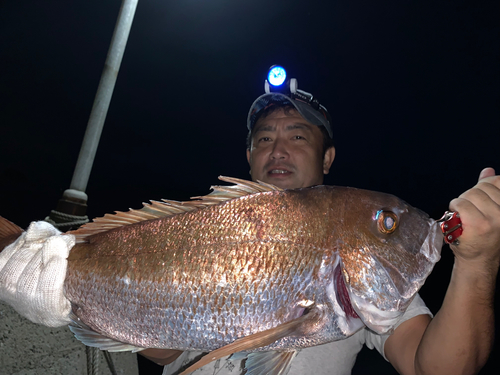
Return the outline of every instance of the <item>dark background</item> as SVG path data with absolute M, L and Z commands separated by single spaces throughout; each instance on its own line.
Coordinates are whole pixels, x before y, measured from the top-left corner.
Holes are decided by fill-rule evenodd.
M 216 0 L 152 1 L 140 0 L 87 190 L 89 218 L 140 205 L 144 200 L 166 198 L 184 200 L 194 195 L 206 194 L 219 175 L 249 178 L 245 154 L 246 116 L 251 103 L 261 93 L 268 66 L 282 63 L 297 80 L 300 88 L 313 93 L 332 114 L 337 156 L 326 184 L 345 185 L 393 193 L 437 218 L 443 214 L 450 200 L 474 185 L 481 168 L 491 166 L 500 171 L 500 94 L 500 26 L 498 1 L 362 1 L 358 0 L 324 1 L 255 1 Z M 69 185 L 120 6 L 120 0 L 52 1 L 0 1 L 0 214 L 22 226 L 48 215 Z M 439 309 L 449 279 L 453 257 L 448 247 L 444 248 L 443 258 L 420 292 L 434 313 Z M 364 350 L 353 374 L 391 374 L 390 370 L 379 356 Z M 483 374 L 498 373 L 499 344 Z

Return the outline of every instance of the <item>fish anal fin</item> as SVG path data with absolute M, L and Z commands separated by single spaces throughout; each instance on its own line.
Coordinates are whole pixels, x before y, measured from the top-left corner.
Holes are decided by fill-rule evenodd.
M 0 216 L 0 251 L 4 249 L 7 246 L 14 242 L 22 233 L 23 229 L 18 226 L 10 221 Z
M 246 375 L 287 375 L 290 369 L 292 361 L 298 353 L 297 351 L 287 351 L 285 352 L 273 351 L 267 352 L 256 352 L 248 354 L 247 359 L 245 363 Z
M 285 337 L 297 334 L 301 334 L 304 324 L 309 325 L 309 323 L 318 320 L 318 313 L 312 311 L 307 314 L 286 323 L 284 323 L 273 328 L 263 331 L 238 339 L 231 343 L 209 353 L 194 364 L 181 373 L 180 375 L 186 375 L 202 367 L 211 362 L 231 354 L 242 351 L 248 351 L 269 345 L 278 340 Z
M 87 346 L 94 347 L 111 352 L 122 352 L 126 351 L 139 352 L 147 348 L 145 348 L 134 346 L 126 343 L 120 342 L 105 336 L 93 330 L 72 313 L 70 315 L 71 322 L 68 327 L 78 340 Z

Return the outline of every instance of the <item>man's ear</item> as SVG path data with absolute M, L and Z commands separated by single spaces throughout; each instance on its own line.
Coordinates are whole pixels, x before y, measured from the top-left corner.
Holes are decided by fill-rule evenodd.
M 250 149 L 247 149 L 246 152 L 247 160 L 250 165 L 251 155 Z
M 323 172 L 325 175 L 328 174 L 331 166 L 335 157 L 336 151 L 334 147 L 332 146 L 326 150 L 323 161 Z

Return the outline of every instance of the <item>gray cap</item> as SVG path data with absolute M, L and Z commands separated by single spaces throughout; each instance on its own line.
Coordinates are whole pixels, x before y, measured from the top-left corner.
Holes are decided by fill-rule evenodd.
M 326 108 L 321 105 L 315 100 L 312 105 L 306 101 L 309 96 L 312 100 L 312 95 L 297 89 L 297 94 L 292 98 L 284 94 L 277 92 L 267 93 L 257 98 L 252 105 L 247 117 L 247 127 L 250 131 L 254 126 L 260 112 L 265 109 L 273 105 L 278 104 L 287 105 L 292 104 L 305 120 L 315 125 L 325 127 L 330 137 L 333 138 L 333 134 L 332 130 L 330 117 Z M 301 95 L 305 99 L 301 101 Z M 313 105 L 318 108 L 313 108 Z

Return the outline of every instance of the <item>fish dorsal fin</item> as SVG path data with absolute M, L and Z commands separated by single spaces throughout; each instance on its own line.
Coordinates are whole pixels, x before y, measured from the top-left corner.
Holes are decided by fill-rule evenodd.
M 236 340 L 230 344 L 224 346 L 209 353 L 194 364 L 181 373 L 180 375 L 187 375 L 211 362 L 231 354 L 242 351 L 248 351 L 269 345 L 282 338 L 301 333 L 301 328 L 305 325 L 316 322 L 319 318 L 317 313 L 309 312 L 309 313 L 286 323 L 284 323 L 276 327 L 247 336 Z M 275 374 L 282 374 L 280 371 Z
M 76 231 L 67 232 L 76 236 L 76 243 L 86 242 L 86 240 L 89 236 L 116 228 L 135 223 L 174 215 L 199 209 L 218 204 L 222 202 L 247 195 L 271 191 L 283 190 L 276 186 L 259 181 L 255 182 L 231 177 L 219 176 L 220 181 L 236 184 L 232 186 L 211 186 L 212 192 L 204 196 L 191 197 L 192 201 L 178 201 L 161 199 L 163 201 L 151 201 L 151 203 L 143 203 L 144 208 L 138 209 L 131 209 L 127 212 L 122 212 L 118 211 L 114 214 L 107 214 L 102 217 L 96 218 L 90 223 L 84 225 Z

